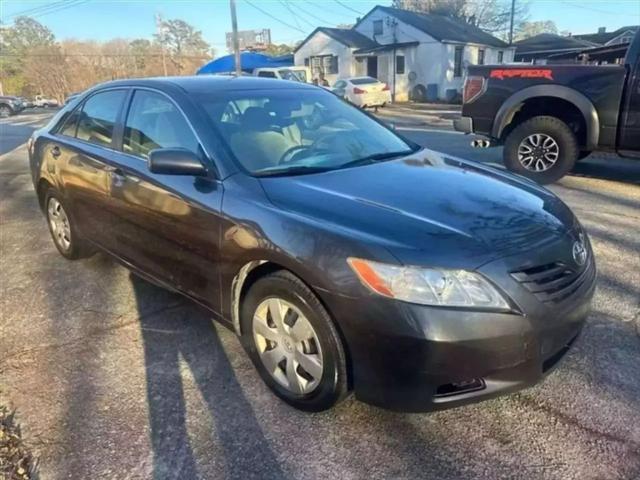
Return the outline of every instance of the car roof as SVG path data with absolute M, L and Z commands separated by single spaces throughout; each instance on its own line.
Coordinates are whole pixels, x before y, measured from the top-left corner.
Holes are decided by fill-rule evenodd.
M 277 89 L 281 90 L 319 88 L 312 85 L 299 82 L 250 76 L 216 75 L 210 75 L 142 78 L 118 80 L 103 83 L 95 88 L 104 88 L 118 86 L 142 86 L 159 88 L 174 86 L 179 87 L 188 93 L 201 93 L 225 91 Z

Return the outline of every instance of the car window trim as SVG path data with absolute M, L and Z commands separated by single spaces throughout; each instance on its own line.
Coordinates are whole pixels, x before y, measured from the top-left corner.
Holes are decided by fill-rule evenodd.
M 155 88 L 138 86 L 134 86 L 130 89 L 132 90 L 127 100 L 127 107 L 122 119 L 122 135 L 120 147 L 120 152 L 147 164 L 147 159 L 124 151 L 124 131 L 126 128 L 126 122 L 130 113 L 132 104 L 136 91 L 141 90 L 159 94 L 165 97 L 173 104 L 184 119 L 197 140 L 198 145 L 206 158 L 200 160 L 206 160 L 216 171 L 216 177 L 218 174 L 218 169 L 211 157 L 206 150 L 203 142 L 182 108 L 178 104 L 171 96 L 164 92 Z
M 114 139 L 115 139 L 119 121 L 123 108 L 130 94 L 131 87 L 125 86 L 118 86 L 116 87 L 108 87 L 94 91 L 79 103 L 71 112 L 72 113 L 78 110 L 82 110 L 89 99 L 100 93 L 119 90 L 127 91 L 118 111 L 114 125 L 114 134 L 113 134 L 109 145 L 98 143 L 94 143 L 77 137 L 77 132 L 79 124 L 79 118 L 76 122 L 75 136 L 62 135 L 59 131 L 64 122 L 58 124 L 55 129 L 54 135 L 68 139 L 74 140 L 86 145 L 102 148 L 109 151 L 118 152 L 114 145 Z

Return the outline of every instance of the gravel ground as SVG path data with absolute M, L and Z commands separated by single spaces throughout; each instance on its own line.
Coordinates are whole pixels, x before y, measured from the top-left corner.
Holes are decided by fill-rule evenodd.
M 630 182 L 640 180 L 640 164 L 629 167 L 630 177 L 613 180 L 585 174 L 568 177 L 552 188 L 573 207 L 593 239 L 600 275 L 593 311 L 583 334 L 563 363 L 542 384 L 517 394 L 453 410 L 430 414 L 399 414 L 377 409 L 350 399 L 328 413 L 308 414 L 295 411 L 276 399 L 261 382 L 232 332 L 213 324 L 205 311 L 177 296 L 137 279 L 103 255 L 72 263 L 57 255 L 37 206 L 28 171 L 24 141 L 31 130 L 45 121 L 45 115 L 31 114 L 1 122 L 0 191 L 0 267 L 1 273 L 0 402 L 18 410 L 24 436 L 38 458 L 41 479 L 333 478 L 350 479 L 392 478 L 545 479 L 640 479 L 640 342 L 635 325 L 640 309 L 640 187 Z M 429 133 L 454 148 L 463 148 L 469 140 L 447 133 Z M 598 158 L 588 161 L 598 167 Z

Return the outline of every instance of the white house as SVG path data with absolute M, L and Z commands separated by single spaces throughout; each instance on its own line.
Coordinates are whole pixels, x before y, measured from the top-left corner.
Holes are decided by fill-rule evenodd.
M 495 64 L 513 62 L 515 48 L 476 27 L 444 16 L 424 14 L 377 5 L 350 29 L 319 28 L 310 34 L 294 52 L 295 65 L 310 65 L 315 76 L 323 76 L 332 84 L 339 78 L 363 75 L 375 77 L 389 85 L 396 101 L 404 101 L 411 98 L 419 100 L 451 99 L 461 91 L 465 66 L 469 64 Z

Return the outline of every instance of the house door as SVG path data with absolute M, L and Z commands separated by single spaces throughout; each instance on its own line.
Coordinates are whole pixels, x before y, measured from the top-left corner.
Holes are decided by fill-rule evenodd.
M 367 76 L 375 78 L 377 78 L 378 74 L 378 57 L 376 56 L 372 56 L 367 58 Z

